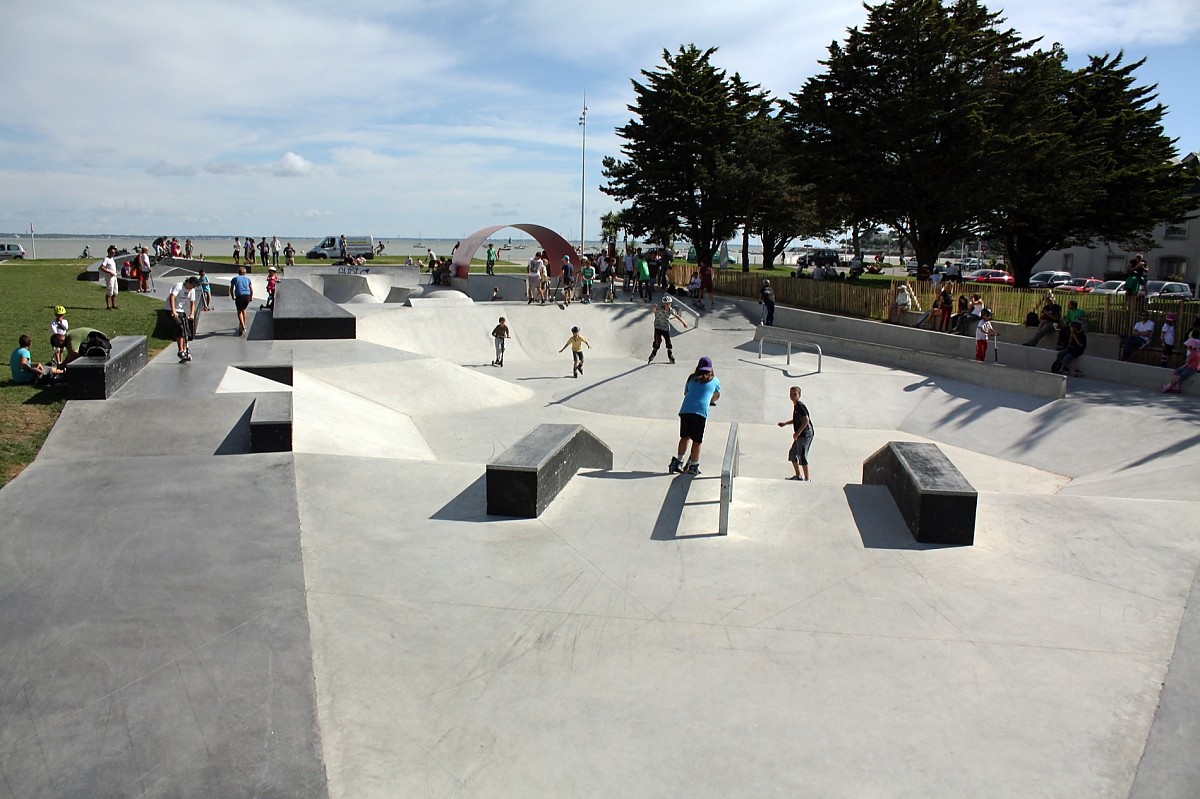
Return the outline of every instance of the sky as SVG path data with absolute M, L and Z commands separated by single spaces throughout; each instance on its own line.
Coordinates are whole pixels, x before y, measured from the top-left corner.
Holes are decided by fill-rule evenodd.
M 846 28 L 863 25 L 867 12 L 856 0 L 740 0 L 568 3 L 557 0 L 276 0 L 223 2 L 6 0 L 0 52 L 0 233 L 75 234 L 312 236 L 337 234 L 458 239 L 488 224 L 546 224 L 570 240 L 587 239 L 598 239 L 600 215 L 619 206 L 600 191 L 602 157 L 621 154 L 617 128 L 630 120 L 631 80 L 662 64 L 662 51 L 686 44 L 718 48 L 713 62 L 782 97 L 799 90 Z M 1158 84 L 1159 100 L 1170 108 L 1163 125 L 1181 153 L 1200 150 L 1200 108 L 1194 83 L 1200 72 L 1200 18 L 1193 0 L 1013 0 L 988 5 L 1024 36 L 1063 44 L 1076 67 L 1090 54 L 1125 52 L 1127 60 L 1148 59 L 1137 75 L 1141 85 Z M 586 127 L 579 124 L 586 96 Z

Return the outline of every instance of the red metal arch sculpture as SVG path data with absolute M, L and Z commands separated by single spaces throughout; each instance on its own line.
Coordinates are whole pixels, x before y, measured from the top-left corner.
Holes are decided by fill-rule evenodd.
M 460 278 L 467 278 L 472 257 L 484 242 L 496 232 L 508 227 L 514 228 L 531 235 L 546 254 L 547 269 L 551 277 L 556 277 L 561 271 L 561 266 L 564 256 L 568 257 L 577 270 L 580 265 L 579 256 L 572 245 L 556 232 L 546 227 L 533 224 L 522 223 L 489 226 L 476 231 L 463 240 L 455 252 L 452 263 L 455 269 L 455 275 Z

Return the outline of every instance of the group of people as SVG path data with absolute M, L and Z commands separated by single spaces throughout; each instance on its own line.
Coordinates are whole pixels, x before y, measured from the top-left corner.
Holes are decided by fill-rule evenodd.
M 284 255 L 286 267 L 294 265 L 296 251 L 290 241 L 285 244 L 280 241 L 277 236 L 272 236 L 269 241 L 265 236 L 256 242 L 254 238 L 247 236 L 243 245 L 241 238 L 235 237 L 233 245 L 233 261 L 235 265 L 241 265 L 243 261 L 243 253 L 247 271 L 251 271 L 256 262 L 264 266 L 280 267 L 280 256 Z M 344 235 L 341 239 L 342 257 L 346 256 Z

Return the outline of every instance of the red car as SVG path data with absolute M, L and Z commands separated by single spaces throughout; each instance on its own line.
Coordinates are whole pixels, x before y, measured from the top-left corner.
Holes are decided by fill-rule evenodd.
M 1097 287 L 1101 285 L 1104 281 L 1094 278 L 1075 278 L 1056 287 L 1056 290 L 1077 292 L 1081 293 L 1090 292 Z
M 987 283 L 1002 284 L 1010 286 L 1014 285 L 1015 281 L 1012 275 L 1002 270 L 994 269 L 980 269 L 972 272 L 964 276 L 964 281 L 980 283 Z

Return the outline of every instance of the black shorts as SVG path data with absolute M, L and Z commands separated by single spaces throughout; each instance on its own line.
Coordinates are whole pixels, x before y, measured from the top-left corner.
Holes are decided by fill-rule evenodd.
M 699 444 L 703 442 L 704 435 L 707 418 L 698 414 L 690 413 L 679 413 L 680 423 L 680 430 L 679 437 L 682 439 L 689 439 L 694 443 Z
M 252 300 L 252 295 L 235 295 L 235 306 L 237 311 L 241 311 L 246 309 Z
M 173 317 L 173 321 L 175 326 L 175 338 L 191 339 L 191 324 L 189 318 L 184 314 L 180 313 Z

